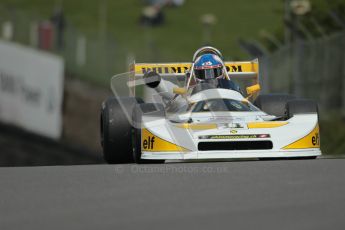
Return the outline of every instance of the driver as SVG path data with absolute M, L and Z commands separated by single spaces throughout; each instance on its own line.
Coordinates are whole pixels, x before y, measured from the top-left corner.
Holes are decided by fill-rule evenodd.
M 214 79 L 223 78 L 224 73 L 223 72 L 223 63 L 219 56 L 218 56 L 214 54 L 204 54 L 197 58 L 195 62 L 194 69 L 194 73 L 196 78 L 199 82 L 203 82 Z
M 234 90 L 239 92 L 242 93 L 240 88 L 236 83 L 231 80 L 226 78 L 225 75 L 224 70 L 225 70 L 223 62 L 220 57 L 214 54 L 204 54 L 202 55 L 196 59 L 194 66 L 194 71 L 195 79 L 196 77 L 198 83 L 207 83 L 211 85 L 215 84 L 215 87 L 220 88 L 224 88 Z

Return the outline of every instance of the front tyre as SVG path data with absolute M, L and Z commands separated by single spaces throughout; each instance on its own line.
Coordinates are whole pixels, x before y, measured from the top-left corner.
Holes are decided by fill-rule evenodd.
M 103 149 L 103 156 L 105 161 L 110 164 L 114 164 L 129 163 L 133 162 L 132 154 L 131 136 L 132 126 L 130 120 L 132 116 L 133 107 L 138 103 L 142 103 L 141 99 L 130 97 L 114 98 L 116 97 L 110 97 L 102 103 L 101 115 L 100 124 L 101 138 L 101 142 Z
M 306 157 L 288 157 L 272 158 L 257 158 L 261 161 L 275 161 L 279 160 L 277 161 L 282 160 L 312 160 L 317 158 L 317 156 L 310 156 Z

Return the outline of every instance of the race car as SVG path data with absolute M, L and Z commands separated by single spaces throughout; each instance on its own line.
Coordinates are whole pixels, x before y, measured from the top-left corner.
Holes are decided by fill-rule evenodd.
M 191 63 L 132 63 L 130 72 L 114 76 L 111 81 L 111 86 L 114 96 L 109 98 L 102 103 L 100 124 L 101 140 L 104 158 L 107 163 L 114 164 L 135 162 L 140 163 L 161 163 L 167 160 L 218 160 L 255 158 L 262 159 L 313 159 L 321 155 L 317 103 L 308 99 L 302 99 L 286 94 L 259 94 L 260 89 L 259 78 L 259 64 L 257 59 L 252 61 L 244 62 L 225 62 L 220 51 L 212 47 L 203 47 L 196 51 Z

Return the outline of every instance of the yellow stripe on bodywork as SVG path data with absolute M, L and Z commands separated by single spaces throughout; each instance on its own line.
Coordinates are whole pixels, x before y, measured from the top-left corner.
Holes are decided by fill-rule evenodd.
M 283 126 L 289 123 L 287 122 L 276 122 L 272 121 L 274 122 L 256 122 L 248 123 L 247 125 L 249 129 L 266 128 L 275 128 Z
M 319 129 L 319 125 L 316 125 L 316 126 L 309 134 L 302 138 L 289 145 L 284 147 L 283 149 L 299 149 L 316 148 L 320 148 L 320 140 Z
M 146 129 L 142 129 L 142 136 L 141 147 L 142 151 L 153 152 L 185 152 L 189 151 L 189 150 L 177 145 L 163 139 L 153 134 L 149 131 Z
M 175 126 L 179 128 L 180 128 L 196 130 L 202 130 L 217 129 L 217 124 L 196 124 L 182 123 L 184 124 L 179 124 Z

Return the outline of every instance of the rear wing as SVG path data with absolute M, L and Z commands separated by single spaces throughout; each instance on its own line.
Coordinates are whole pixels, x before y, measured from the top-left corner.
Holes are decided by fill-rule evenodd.
M 246 88 L 247 98 L 255 98 L 260 90 L 259 79 L 259 64 L 258 59 L 255 59 L 251 61 L 239 61 L 231 62 L 229 61 L 224 63 L 228 78 L 236 80 L 249 80 L 244 82 L 245 88 Z M 194 68 L 194 64 L 185 62 L 186 63 L 134 63 L 130 65 L 130 70 L 133 74 L 132 79 L 134 82 L 136 77 L 142 77 L 148 72 L 152 71 L 158 73 L 162 77 L 167 79 L 170 77 L 186 77 L 186 73 L 190 72 Z M 130 87 L 131 95 L 135 96 L 135 87 Z M 189 88 L 192 77 L 190 77 L 187 84 L 185 88 Z M 193 74 L 190 75 L 193 76 Z
M 162 77 L 177 76 L 185 76 L 186 72 L 190 71 L 191 67 L 192 67 L 192 63 L 133 63 L 130 67 L 130 71 L 135 72 L 135 76 L 143 76 L 146 72 L 153 71 L 159 73 Z M 252 61 L 230 62 L 224 62 L 227 71 L 230 78 L 237 79 L 249 79 L 259 81 L 259 66 L 258 59 Z

